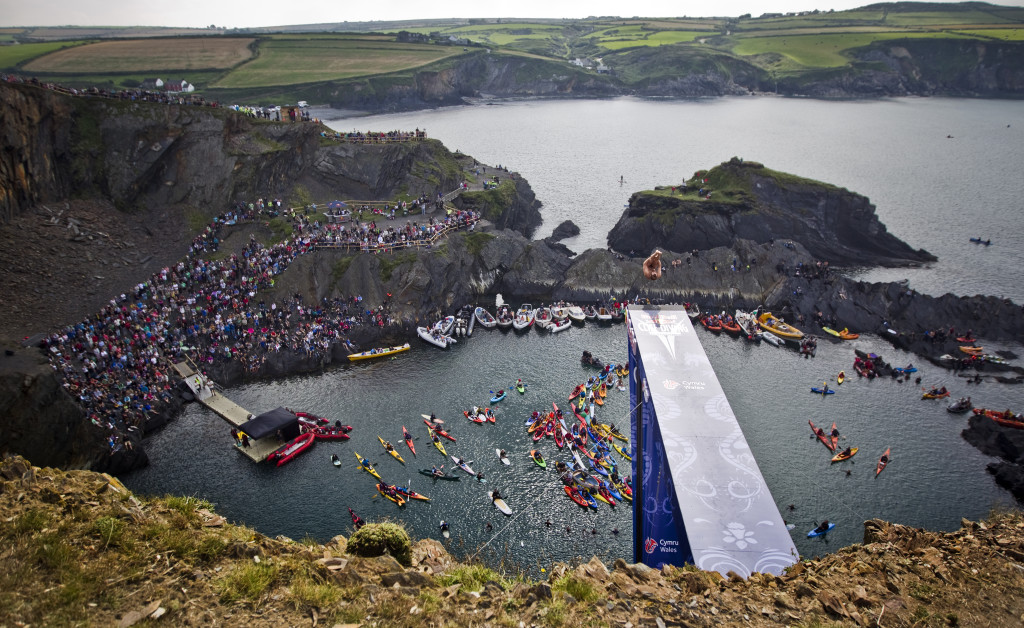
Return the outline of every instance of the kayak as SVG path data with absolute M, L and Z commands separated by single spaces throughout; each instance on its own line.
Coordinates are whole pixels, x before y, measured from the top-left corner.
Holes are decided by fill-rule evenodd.
M 486 419 L 481 417 L 479 414 L 472 414 L 468 411 L 463 410 L 463 412 L 467 419 L 475 423 L 480 424 L 485 423 Z
M 949 397 L 950 395 L 949 391 L 938 393 L 940 392 L 927 392 L 922 394 L 922 399 L 939 399 Z
M 536 450 L 531 450 L 529 453 L 530 456 L 536 464 L 542 468 L 546 468 L 547 464 L 542 455 Z
M 831 443 L 829 435 L 825 433 L 823 429 L 816 427 L 813 421 L 808 421 L 811 428 L 814 433 L 818 438 L 829 450 L 834 452 L 835 448 Z
M 490 403 L 496 403 L 501 401 L 507 396 L 507 392 L 504 390 L 500 390 L 490 399 Z
M 332 462 L 334 466 L 339 467 L 342 465 L 341 461 L 337 454 L 332 454 L 331 457 Z
M 449 524 L 445 521 L 442 520 L 440 523 L 440 530 L 443 537 L 447 539 L 450 538 Z M 481 309 L 480 307 L 476 309 Z
M 431 430 L 438 435 L 448 439 L 453 442 L 456 442 L 456 439 L 452 437 L 444 430 L 438 426 L 434 425 L 428 420 L 424 419 L 424 423 L 429 426 Z
M 431 433 L 431 440 L 436 449 L 444 456 L 448 456 L 446 450 L 443 444 L 439 438 L 435 434 Z
M 808 532 L 807 538 L 820 536 L 826 534 L 834 528 L 835 524 L 830 522 L 827 528 L 819 531 L 817 527 Z
M 389 488 L 394 488 L 387 485 L 380 481 L 377 485 L 377 489 L 380 494 L 400 506 L 404 506 L 405 502 L 404 498 L 396 492 L 393 497 L 388 491 Z
M 431 469 L 422 469 L 417 472 L 433 479 L 437 479 L 449 481 L 460 481 L 461 478 L 457 476 L 441 475 L 435 476 Z
M 404 459 L 401 456 L 394 448 L 388 449 L 388 445 L 391 445 L 378 435 L 378 438 L 382 446 L 385 450 L 397 460 L 403 464 L 405 463 Z
M 843 452 L 836 454 L 831 460 L 831 462 L 841 462 L 849 459 L 853 457 L 858 452 L 859 448 L 855 447 L 851 447 L 849 453 Z
M 632 457 L 620 446 L 616 443 L 612 442 L 612 446 L 616 452 L 617 452 L 624 458 L 632 462 Z
M 837 377 L 837 383 L 840 385 L 844 382 L 846 377 L 845 375 L 845 371 L 840 371 Z
M 839 439 L 837 434 L 838 434 L 837 426 L 834 421 L 832 425 L 832 430 L 830 434 L 831 441 L 832 445 L 832 451 L 836 451 L 838 444 Z
M 835 394 L 835 390 L 828 390 L 821 388 L 813 387 L 810 389 L 812 393 L 827 395 Z
M 359 462 L 360 468 L 379 480 L 381 480 L 381 478 L 376 470 L 372 466 L 368 461 L 365 465 L 363 462 L 363 459 L 358 452 L 354 452 L 356 457 Z
M 476 474 L 469 466 L 466 462 L 460 462 L 458 456 L 450 455 L 451 458 L 456 464 L 459 468 L 470 475 L 475 476 Z
M 501 450 L 499 449 L 495 449 L 496 453 L 501 461 L 504 465 L 511 465 L 511 463 L 507 456 L 508 455 L 503 455 Z
M 574 487 L 570 486 L 564 486 L 564 490 L 567 495 L 574 502 L 580 506 L 585 508 L 588 506 L 588 502 L 583 498 L 578 489 Z
M 918 370 L 916 367 L 909 365 L 906 367 L 897 367 L 893 369 L 895 371 L 899 373 L 907 374 L 917 372 Z
M 515 388 L 519 394 L 524 394 L 526 390 L 526 385 L 520 380 L 521 381 L 517 381 Z
M 418 493 L 410 488 L 404 487 L 396 486 L 396 491 L 408 499 L 414 499 L 427 502 L 431 501 L 430 498 Z
M 880 458 L 876 466 L 876 477 L 882 472 L 887 465 L 889 461 L 890 447 L 885 452 Z
M 508 515 L 512 515 L 513 513 L 511 509 L 504 500 L 500 497 L 495 497 L 493 491 L 487 493 L 494 504 L 503 514 Z
M 403 436 L 405 441 L 415 457 L 416 453 L 413 443 L 413 439 L 411 435 L 403 425 Z

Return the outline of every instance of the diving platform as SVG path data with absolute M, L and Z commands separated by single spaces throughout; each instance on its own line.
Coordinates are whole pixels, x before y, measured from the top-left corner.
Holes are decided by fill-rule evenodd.
M 225 396 L 215 389 L 212 382 L 206 377 L 197 371 L 187 362 L 179 362 L 174 365 L 175 370 L 187 385 L 197 401 L 203 404 L 233 426 L 238 429 L 253 416 L 250 412 Z M 261 462 L 265 460 L 269 454 L 280 447 L 284 443 L 272 434 L 259 439 L 249 439 L 249 446 L 245 447 L 235 442 L 235 448 L 254 461 Z
M 634 490 L 634 560 L 655 567 L 689 564 L 727 576 L 732 571 L 745 579 L 755 572 L 778 574 L 799 560 L 798 552 L 706 354 L 682 306 L 628 306 L 627 325 Z

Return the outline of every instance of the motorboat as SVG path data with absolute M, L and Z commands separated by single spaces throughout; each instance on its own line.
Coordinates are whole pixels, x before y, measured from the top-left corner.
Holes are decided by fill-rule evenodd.
M 497 321 L 493 315 L 489 311 L 482 307 L 476 307 L 474 311 L 474 317 L 479 325 L 485 328 L 489 329 L 493 328 L 497 325 Z
M 456 339 L 433 328 L 417 327 L 417 333 L 421 339 L 433 345 L 446 350 L 451 344 L 457 343 Z
M 526 330 L 533 325 L 535 316 L 533 307 L 529 304 L 523 304 L 516 313 L 515 317 L 512 322 L 512 327 L 518 331 Z

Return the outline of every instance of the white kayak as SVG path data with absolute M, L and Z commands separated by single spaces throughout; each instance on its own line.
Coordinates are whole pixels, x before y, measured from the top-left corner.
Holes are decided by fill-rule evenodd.
M 507 504 L 501 497 L 495 498 L 493 491 L 487 493 L 491 498 L 494 504 L 503 514 L 508 515 L 512 515 L 513 513 L 511 509 Z
M 459 462 L 459 458 L 457 456 L 451 455 L 452 459 L 460 469 L 469 474 L 475 476 L 476 474 L 469 466 L 466 462 Z
M 500 449 L 495 449 L 496 453 L 503 464 L 507 465 L 511 465 L 511 463 L 507 456 L 503 455 L 502 454 Z

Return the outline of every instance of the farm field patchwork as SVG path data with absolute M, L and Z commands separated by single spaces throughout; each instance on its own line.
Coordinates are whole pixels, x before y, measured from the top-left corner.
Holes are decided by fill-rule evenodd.
M 733 53 L 742 56 L 749 56 L 770 53 L 776 53 L 786 56 L 801 65 L 809 67 L 840 67 L 848 64 L 849 58 L 842 53 L 850 49 L 865 46 L 878 40 L 951 38 L 970 39 L 967 35 L 923 33 L 889 32 L 872 34 L 866 33 L 833 34 L 827 35 L 805 35 L 766 37 L 752 37 L 740 39 L 731 49 Z

